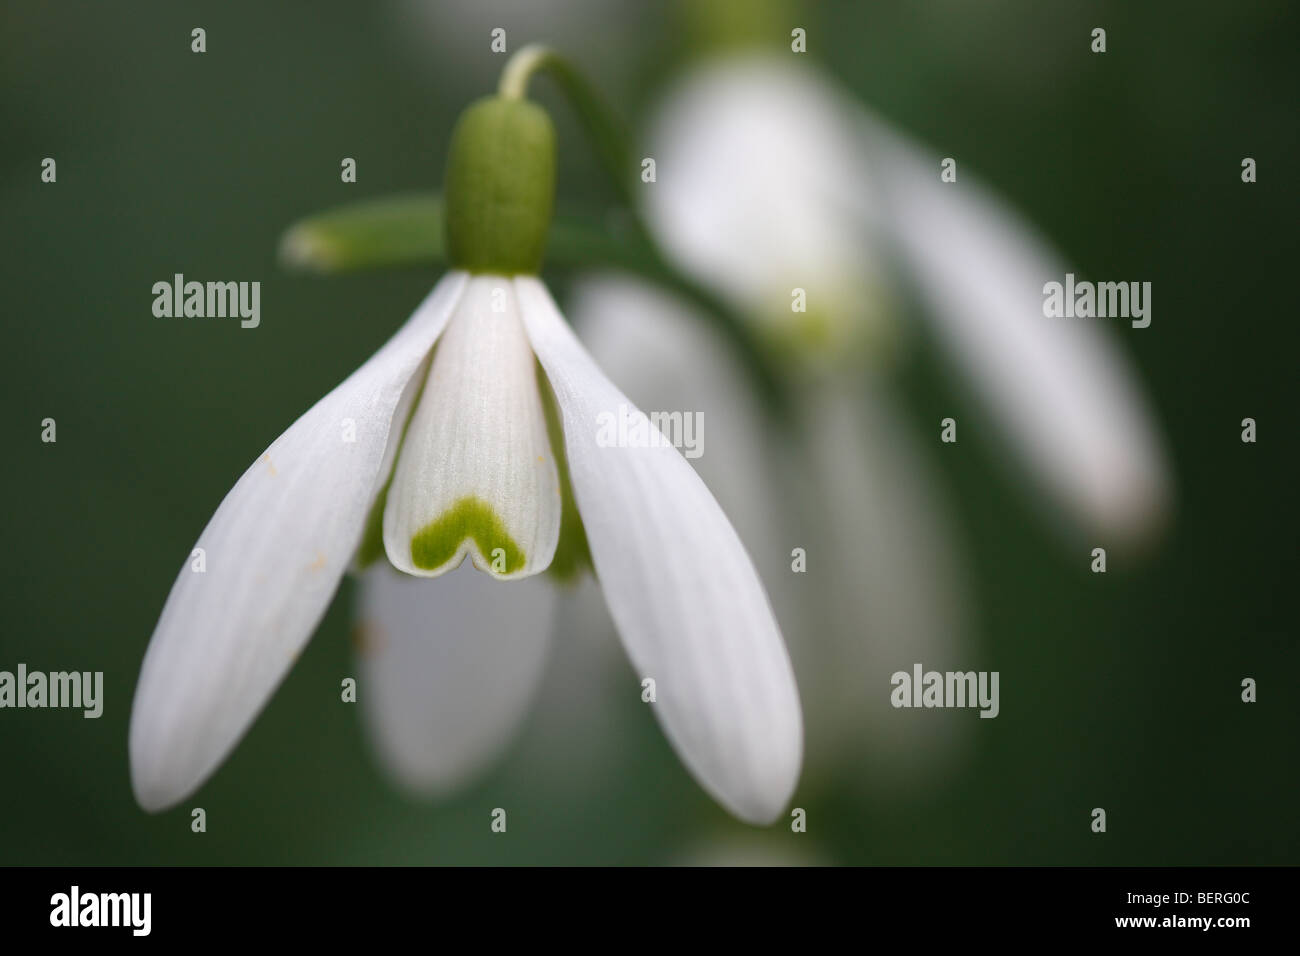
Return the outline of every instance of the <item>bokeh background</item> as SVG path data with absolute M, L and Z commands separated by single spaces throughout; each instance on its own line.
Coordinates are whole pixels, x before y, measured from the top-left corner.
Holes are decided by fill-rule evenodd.
M 0 710 L 0 864 L 405 863 L 657 863 L 713 857 L 838 863 L 1221 864 L 1298 863 L 1295 435 L 1296 5 L 1279 0 L 1241 4 L 908 0 L 792 6 L 819 62 L 865 102 L 998 188 L 1090 276 L 1153 281 L 1153 327 L 1116 337 L 1135 360 L 1166 435 L 1179 491 L 1174 522 L 1144 562 L 1090 575 L 1086 555 L 1067 551 L 999 468 L 997 449 L 972 441 L 942 462 L 972 579 L 973 626 L 984 660 L 1002 673 L 1001 716 L 964 737 L 961 754 L 936 772 L 895 785 L 884 766 L 799 792 L 810 832 L 757 831 L 731 819 L 689 779 L 639 698 L 630 668 L 614 692 L 580 694 L 581 656 L 560 654 L 531 720 L 496 771 L 442 804 L 412 802 L 389 787 L 367 748 L 355 707 L 339 703 L 339 679 L 353 674 L 351 581 L 260 720 L 216 776 L 180 809 L 149 817 L 132 800 L 126 753 L 129 706 L 144 649 L 179 564 L 235 477 L 282 429 L 386 339 L 434 282 L 434 269 L 326 279 L 287 275 L 274 256 L 281 230 L 298 217 L 350 199 L 439 186 L 450 125 L 465 103 L 493 88 L 503 60 L 488 52 L 488 28 L 506 26 L 511 44 L 552 39 L 592 72 L 633 122 L 692 44 L 673 8 L 655 3 L 440 3 L 431 12 L 411 3 L 6 3 L 0 15 L 0 219 L 4 338 L 0 668 L 103 670 L 107 706 L 97 722 L 72 711 Z M 262 281 L 262 325 L 155 319 L 150 286 L 173 275 Z M 565 106 L 540 84 L 560 128 L 560 202 L 595 209 L 612 199 Z M 927 436 L 952 404 L 944 369 L 921 352 L 904 373 L 908 413 Z M 489 812 L 510 808 L 508 836 L 490 833 Z M 1088 52 L 1091 27 L 1108 29 L 1108 53 Z M 1240 183 L 1241 157 L 1258 159 L 1259 183 Z M 208 833 L 190 833 L 190 806 L 207 809 Z M 358 183 L 339 182 L 341 157 L 358 159 Z M 1259 703 L 1240 703 L 1242 677 L 1259 680 Z M 1107 808 L 1108 833 L 1089 832 L 1089 810 Z M 40 183 L 40 160 L 57 158 L 58 184 Z M 1241 444 L 1239 421 L 1257 419 L 1259 443 Z M 190 53 L 192 27 L 206 28 L 208 53 Z M 44 417 L 58 420 L 58 443 L 40 443 Z

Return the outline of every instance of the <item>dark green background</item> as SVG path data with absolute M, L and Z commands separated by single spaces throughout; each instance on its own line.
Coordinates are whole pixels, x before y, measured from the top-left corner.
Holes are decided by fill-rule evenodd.
M 434 270 L 328 280 L 288 276 L 274 262 L 277 236 L 294 218 L 349 199 L 439 185 L 449 128 L 460 108 L 492 87 L 501 64 L 482 30 L 415 33 L 388 3 L 23 3 L 0 13 L 0 189 L 3 315 L 3 623 L 0 668 L 104 670 L 107 710 L 98 722 L 68 711 L 0 711 L 0 863 L 651 862 L 679 859 L 710 839 L 750 835 L 769 846 L 839 862 L 1216 864 L 1300 862 L 1297 816 L 1295 393 L 1296 4 L 1282 1 L 1230 4 L 928 0 L 815 4 L 792 14 L 809 32 L 809 50 L 867 102 L 1002 189 L 1089 275 L 1153 281 L 1154 321 L 1149 331 L 1117 337 L 1134 354 L 1168 437 L 1180 493 L 1175 524 L 1147 563 L 1092 576 L 1014 496 L 990 449 L 971 443 L 946 472 L 975 574 L 979 637 L 1003 672 L 1002 714 L 960 772 L 922 790 L 801 794 L 810 834 L 752 830 L 732 820 L 689 780 L 633 690 L 585 719 L 618 727 L 619 746 L 585 763 L 581 721 L 559 766 L 584 768 L 580 781 L 545 773 L 549 758 L 527 732 L 498 771 L 454 801 L 429 808 L 395 796 L 373 767 L 353 708 L 338 703 L 338 679 L 351 672 L 349 583 L 299 663 L 236 753 L 188 805 L 207 808 L 209 833 L 192 835 L 186 808 L 151 818 L 135 806 L 127 777 L 126 726 L 140 659 L 178 565 L 234 478 L 288 423 L 381 344 L 434 282 Z M 623 115 L 634 118 L 688 42 L 657 7 L 629 4 L 618 29 L 595 23 L 570 51 L 602 78 Z M 202 279 L 261 279 L 263 326 L 154 319 L 150 286 L 177 271 Z M 542 86 L 560 126 L 560 205 L 597 206 L 609 198 L 566 109 Z M 939 370 L 922 361 L 907 378 L 917 422 L 937 422 L 945 390 Z M 493 806 L 511 807 L 509 838 L 489 834 Z M 340 157 L 358 159 L 359 183 L 339 183 Z M 1106 27 L 1110 52 L 1089 54 L 1088 32 Z M 1108 808 L 1109 833 L 1088 831 L 1091 807 Z M 1243 416 L 1259 420 L 1258 445 L 1238 441 Z M 1259 703 L 1239 702 L 1241 677 L 1259 680 Z M 1260 182 L 1240 183 L 1241 157 L 1258 159 Z M 58 159 L 58 184 L 39 182 L 42 157 Z M 207 28 L 208 53 L 189 52 L 191 27 Z M 41 444 L 40 421 L 57 418 L 58 444 Z M 511 47 L 555 36 L 510 34 Z

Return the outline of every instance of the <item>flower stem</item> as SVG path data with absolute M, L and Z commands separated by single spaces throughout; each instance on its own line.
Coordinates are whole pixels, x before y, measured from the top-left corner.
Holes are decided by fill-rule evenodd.
M 500 96 L 507 99 L 521 99 L 526 95 L 528 84 L 533 74 L 546 67 L 555 54 L 550 48 L 540 44 L 530 44 L 517 51 L 508 61 L 501 75 L 498 90 Z

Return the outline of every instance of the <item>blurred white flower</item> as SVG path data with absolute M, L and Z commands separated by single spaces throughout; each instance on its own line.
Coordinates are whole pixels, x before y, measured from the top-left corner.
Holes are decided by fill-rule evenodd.
M 925 302 L 936 340 L 1001 430 L 1024 466 L 1082 527 L 1109 543 L 1132 543 L 1158 528 L 1167 506 L 1170 485 L 1160 440 L 1129 364 L 1094 321 L 1044 318 L 1042 286 L 1068 271 L 1046 244 L 962 169 L 957 183 L 940 182 L 940 161 L 790 55 L 749 55 L 710 62 L 682 79 L 664 99 L 648 138 L 648 154 L 657 157 L 657 182 L 644 189 L 646 217 L 678 266 L 724 292 L 780 346 L 827 359 L 876 350 L 896 337 L 891 299 L 880 279 L 883 264 L 898 260 Z M 791 311 L 791 292 L 805 289 L 809 316 Z

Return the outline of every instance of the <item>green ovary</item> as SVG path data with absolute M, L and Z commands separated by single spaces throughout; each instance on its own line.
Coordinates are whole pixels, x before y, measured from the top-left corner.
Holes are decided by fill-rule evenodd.
M 433 570 L 443 566 L 453 559 L 464 541 L 472 539 L 494 574 L 508 574 L 516 572 L 524 566 L 526 556 L 509 535 L 501 519 L 486 502 L 477 497 L 467 496 L 459 500 L 439 517 L 415 534 L 411 542 L 411 554 L 414 565 L 422 570 Z

